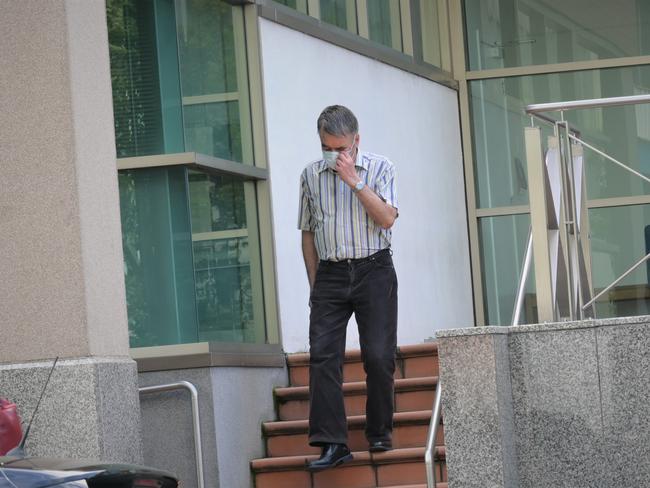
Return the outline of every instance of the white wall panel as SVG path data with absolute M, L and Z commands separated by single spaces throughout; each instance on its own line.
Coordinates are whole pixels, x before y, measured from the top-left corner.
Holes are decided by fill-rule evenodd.
M 287 352 L 308 350 L 308 287 L 300 246 L 300 232 L 297 228 L 299 174 L 306 164 L 320 157 L 320 145 L 316 129 L 316 120 L 323 107 L 332 104 L 346 105 L 357 115 L 360 125 L 361 149 L 389 156 L 396 166 L 400 201 L 400 216 L 393 229 L 394 260 L 399 280 L 399 344 L 417 343 L 433 336 L 436 329 L 474 325 L 460 132 L 456 91 L 264 19 L 260 20 L 269 164 L 271 177 L 280 315 L 283 344 Z M 348 347 L 358 347 L 358 334 L 353 320 L 348 329 Z

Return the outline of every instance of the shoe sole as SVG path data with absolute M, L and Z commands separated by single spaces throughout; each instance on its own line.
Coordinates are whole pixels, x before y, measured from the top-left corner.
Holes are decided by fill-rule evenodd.
M 309 467 L 308 465 L 307 469 L 308 471 L 313 472 L 322 471 L 328 469 L 334 468 L 340 465 L 352 460 L 353 458 L 353 454 L 349 454 L 339 459 L 335 462 L 332 464 L 325 466 Z
M 378 453 L 390 451 L 394 448 L 391 447 L 371 447 L 370 449 L 369 447 L 369 452 L 374 453 Z

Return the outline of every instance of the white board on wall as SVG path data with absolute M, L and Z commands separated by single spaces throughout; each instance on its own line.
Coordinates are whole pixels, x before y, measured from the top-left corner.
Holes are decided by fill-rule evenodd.
M 418 343 L 434 336 L 435 330 L 474 325 L 460 129 L 456 91 L 264 19 L 260 19 L 267 139 L 270 174 L 281 333 L 285 352 L 308 351 L 308 285 L 300 248 L 300 232 L 297 228 L 299 174 L 306 164 L 320 157 L 320 144 L 316 130 L 316 119 L 325 105 L 344 104 L 356 114 L 360 125 L 361 149 L 387 156 L 396 165 L 400 215 L 393 229 L 394 260 L 399 280 L 399 309 L 398 344 Z M 356 324 L 351 320 L 347 339 L 348 347 L 358 347 Z

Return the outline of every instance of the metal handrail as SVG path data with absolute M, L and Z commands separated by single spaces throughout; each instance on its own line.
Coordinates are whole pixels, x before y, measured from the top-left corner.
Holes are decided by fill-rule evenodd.
M 642 258 L 626 271 L 612 282 L 612 283 L 602 290 L 581 308 L 585 310 L 616 285 L 647 260 L 650 259 L 650 253 Z
M 191 396 L 192 414 L 196 469 L 198 488 L 205 488 L 204 477 L 202 443 L 197 390 L 193 384 L 187 381 L 179 381 L 179 382 L 167 384 L 143 387 L 139 388 L 139 394 L 145 394 L 177 390 L 180 389 L 185 389 L 189 391 Z
M 533 117 L 556 126 L 555 132 L 558 136 L 558 127 L 565 126 L 566 147 L 568 148 L 570 161 L 572 164 L 570 141 L 578 143 L 645 181 L 650 183 L 650 178 L 621 162 L 582 140 L 579 131 L 569 125 L 564 116 L 564 112 L 569 110 L 623 106 L 650 103 L 650 94 L 569 101 L 526 105 L 525 113 L 531 116 L 531 122 L 534 126 Z M 573 318 L 574 310 L 583 318 L 583 312 L 595 303 L 602 296 L 642 264 L 650 259 L 650 253 L 637 262 L 609 285 L 583 305 L 582 303 L 581 278 L 577 279 L 578 289 L 577 305 L 570 295 L 569 298 L 571 315 Z M 521 274 L 513 314 L 513 324 L 518 323 L 523 302 L 522 295 L 525 284 L 525 280 L 528 274 L 527 264 L 529 249 L 524 260 L 524 268 Z M 572 198 L 571 205 L 571 219 L 578 219 L 576 212 L 577 204 L 575 194 L 576 189 L 572 188 L 570 194 Z M 560 120 L 555 120 L 551 117 L 543 114 L 546 112 L 560 112 Z M 578 247 L 579 235 L 573 230 L 572 245 Z M 574 280 L 571 274 L 574 270 L 569 268 L 570 289 L 568 293 L 572 293 Z M 564 225 L 575 226 L 575 222 L 567 220 Z M 566 191 L 562 191 L 563 198 Z
M 441 411 L 441 387 L 440 380 L 439 378 L 436 387 L 436 394 L 434 402 L 425 450 L 425 465 L 427 480 L 427 488 L 436 488 L 436 483 L 435 474 L 433 469 L 434 463 L 434 459 L 435 441 L 440 423 Z
M 583 140 L 569 134 L 569 138 L 593 151 L 622 168 L 640 178 L 650 183 L 650 179 L 641 173 L 633 169 L 602 151 L 587 143 Z
M 650 103 L 650 95 L 634 95 L 632 96 L 627 96 L 592 99 L 577 100 L 565 102 L 556 102 L 537 104 L 531 104 L 526 106 L 525 112 L 528 114 L 536 114 L 546 112 L 560 111 L 578 109 L 597 108 L 617 106 L 632 105 L 643 103 Z

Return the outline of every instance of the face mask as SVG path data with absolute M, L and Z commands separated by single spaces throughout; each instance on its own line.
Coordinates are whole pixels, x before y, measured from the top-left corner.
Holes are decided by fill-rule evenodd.
M 333 170 L 336 168 L 337 160 L 339 153 L 338 151 L 322 151 L 323 156 L 323 160 L 327 163 L 328 167 Z M 350 149 L 345 151 L 348 155 L 352 156 L 355 147 L 354 143 Z
M 324 161 L 325 161 L 330 169 L 335 169 L 337 162 L 337 160 L 339 153 L 338 151 L 324 151 L 322 152 Z

